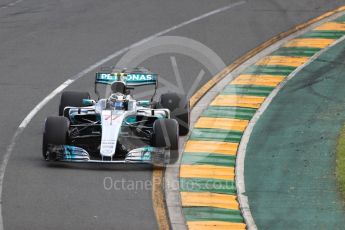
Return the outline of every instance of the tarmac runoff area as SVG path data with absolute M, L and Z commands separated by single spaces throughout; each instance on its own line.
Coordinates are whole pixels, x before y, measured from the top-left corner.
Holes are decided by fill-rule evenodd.
M 271 117 L 267 115 L 272 109 L 270 105 L 256 126 L 247 149 L 245 183 L 248 188 L 246 194 L 250 200 L 250 205 L 254 205 L 253 221 L 243 218 L 243 207 L 238 202 L 238 193 L 235 183 L 236 156 L 242 137 L 252 118 L 257 115 L 262 105 L 266 103 L 271 94 L 293 77 L 303 85 L 298 91 L 304 88 L 309 92 L 313 85 L 323 81 L 322 73 L 327 73 L 332 63 L 322 61 L 324 56 L 337 57 L 328 61 L 334 61 L 341 52 L 338 46 L 333 47 L 330 51 L 320 57 L 321 53 L 341 40 L 345 34 L 345 17 L 341 17 L 334 21 L 323 23 L 312 30 L 283 44 L 279 49 L 258 61 L 253 65 L 241 72 L 210 104 L 201 114 L 185 146 L 180 169 L 180 193 L 183 212 L 189 229 L 256 229 L 255 222 L 260 229 L 312 229 L 320 229 L 321 223 L 329 229 L 330 222 L 335 223 L 334 216 L 339 215 L 337 226 L 345 226 L 341 204 L 335 185 L 334 162 L 330 157 L 323 159 L 325 152 L 318 154 L 311 150 L 311 159 L 307 149 L 302 166 L 296 162 L 301 161 L 302 147 L 308 148 L 308 144 L 313 143 L 311 137 L 319 132 L 327 132 L 315 142 L 324 147 L 316 149 L 322 151 L 331 140 L 334 145 L 330 145 L 332 155 L 335 160 L 334 153 L 336 138 L 343 119 L 339 117 L 338 128 L 333 129 L 334 138 L 330 137 L 327 121 L 322 128 L 322 118 L 317 119 L 319 107 L 324 104 L 326 115 L 330 115 L 329 105 L 322 96 L 310 100 L 311 107 L 315 106 L 315 110 L 309 110 L 309 104 L 302 93 L 298 101 L 302 107 L 298 109 L 292 109 L 298 103 L 290 97 L 293 97 L 291 90 L 283 99 Z M 294 131 L 284 137 L 291 127 L 305 128 L 313 130 L 313 135 L 302 135 L 305 141 Z M 321 201 L 320 189 L 330 194 L 332 189 L 335 199 Z M 307 116 L 305 122 L 299 117 L 303 114 L 315 117 L 313 128 Z M 287 151 L 297 146 L 299 150 L 294 152 L 295 158 L 291 160 L 292 154 Z M 332 163 L 311 164 L 312 160 L 327 161 Z M 304 182 L 303 168 L 310 168 Z M 312 61 L 315 62 L 296 76 L 298 72 Z M 291 172 L 296 178 L 288 180 L 287 172 Z M 324 86 L 326 93 L 333 95 L 329 87 Z M 340 92 L 342 85 L 334 81 L 334 87 L 338 87 Z M 299 191 L 300 198 L 288 193 Z M 276 129 L 273 124 L 280 126 L 286 125 L 286 128 Z M 299 145 L 294 145 L 293 138 L 297 138 Z M 312 212 L 306 211 L 306 207 L 315 208 Z M 289 86 L 278 95 L 280 99 Z M 311 219 L 319 219 L 318 223 L 311 223 Z M 272 185 L 276 185 L 277 192 L 272 191 Z M 285 112 L 289 114 L 284 116 L 275 114 Z M 280 136 L 273 133 L 279 131 L 284 133 Z M 304 72 L 311 74 L 302 79 Z M 288 152 L 280 155 L 282 159 L 277 156 L 279 152 Z M 296 204 L 295 209 L 290 208 L 291 204 Z M 268 210 L 264 209 L 271 206 L 277 207 Z M 318 62 L 325 64 L 321 69 Z M 334 50 L 339 53 L 329 55 Z M 310 72 L 309 68 L 314 68 L 315 72 Z M 311 95 L 319 95 L 312 90 Z M 272 154 L 267 154 L 269 146 Z M 331 173 L 333 177 L 324 178 Z M 333 215 L 326 215 L 327 210 Z M 288 108 L 287 100 L 292 108 Z M 304 184 L 300 188 L 296 184 Z M 295 182 L 296 186 L 289 186 Z M 285 199 L 280 196 L 286 194 Z M 319 218 L 320 214 L 325 219 Z M 270 161 L 273 155 L 274 161 Z

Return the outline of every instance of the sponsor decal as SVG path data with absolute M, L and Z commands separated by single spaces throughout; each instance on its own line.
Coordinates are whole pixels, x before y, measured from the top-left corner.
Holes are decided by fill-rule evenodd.
M 119 119 L 120 118 L 121 120 L 122 115 L 104 115 L 104 119 L 106 120 L 110 120 L 115 121 Z
M 102 148 L 107 151 L 111 151 L 116 143 L 116 141 L 110 140 L 106 140 L 102 141 Z
M 126 81 L 150 81 L 155 80 L 154 75 L 150 74 L 128 74 L 126 77 Z
M 117 78 L 117 77 L 111 74 L 99 73 L 97 76 L 97 80 L 107 80 L 111 81 L 112 80 L 116 80 Z
M 131 82 L 152 82 L 156 81 L 157 77 L 157 75 L 155 74 L 128 74 L 123 76 L 116 73 L 108 74 L 110 73 L 97 73 L 96 76 L 96 81 L 101 82 L 110 82 L 117 81 L 123 79 L 124 81 Z

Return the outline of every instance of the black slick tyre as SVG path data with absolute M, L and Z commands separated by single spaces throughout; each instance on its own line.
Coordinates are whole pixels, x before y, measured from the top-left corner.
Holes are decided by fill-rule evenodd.
M 166 108 L 170 110 L 172 119 L 176 119 L 179 125 L 179 135 L 185 136 L 189 133 L 190 119 L 190 107 L 189 102 L 185 96 L 177 94 L 178 93 L 166 93 L 161 95 L 159 103 L 159 107 L 162 108 Z
M 68 134 L 70 122 L 69 121 L 66 117 L 58 116 L 52 116 L 47 118 L 45 123 L 43 136 L 42 149 L 42 154 L 44 159 L 46 160 L 47 158 L 47 149 L 49 144 L 56 145 L 64 145 L 68 143 Z
M 59 116 L 63 116 L 64 115 L 63 112 L 65 107 L 69 106 L 76 107 L 80 107 L 84 106 L 83 103 L 83 99 L 90 99 L 90 94 L 87 92 L 80 92 L 70 91 L 66 91 L 62 93 L 59 106 Z
M 178 160 L 179 156 L 179 126 L 176 120 L 174 119 L 159 119 L 154 122 L 153 129 L 153 141 L 152 145 L 155 147 L 162 147 L 170 149 L 170 158 L 169 162 L 174 163 Z

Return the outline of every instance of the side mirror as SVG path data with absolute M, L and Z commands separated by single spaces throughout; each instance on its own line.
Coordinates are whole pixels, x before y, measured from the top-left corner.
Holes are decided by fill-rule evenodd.
M 90 99 L 83 99 L 82 102 L 83 105 L 86 106 L 92 106 L 96 104 L 96 102 L 94 100 Z
M 149 100 L 139 100 L 141 101 L 137 101 L 137 105 L 139 106 L 148 107 L 151 105 L 151 101 Z

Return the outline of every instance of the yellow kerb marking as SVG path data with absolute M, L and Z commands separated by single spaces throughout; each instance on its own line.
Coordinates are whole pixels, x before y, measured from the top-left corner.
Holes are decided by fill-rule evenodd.
M 234 180 L 235 175 L 234 167 L 215 166 L 213 165 L 181 165 L 180 168 L 180 177 L 183 178 L 200 178 L 217 179 L 230 180 Z
M 298 67 L 302 65 L 310 59 L 307 57 L 296 57 L 278 56 L 267 56 L 256 63 L 256 65 L 263 66 L 281 66 Z
M 190 140 L 186 143 L 184 152 L 205 152 L 222 154 L 229 155 L 235 155 L 237 151 L 238 145 L 238 143 L 221 142 L 213 141 L 194 141 Z
M 212 207 L 230 209 L 237 210 L 239 209 L 239 205 L 236 199 L 236 196 L 232 195 L 219 194 L 215 193 L 203 192 L 205 193 L 199 192 L 181 192 L 181 198 L 182 206 L 185 207 L 195 206 L 202 207 Z
M 202 87 L 194 94 L 190 100 L 191 107 L 193 107 L 206 92 L 212 88 L 215 84 L 221 80 L 240 65 L 244 63 L 244 62 L 269 46 L 293 33 L 301 30 L 321 20 L 334 14 L 345 10 L 345 6 L 342 6 L 333 11 L 328 12 L 322 15 L 303 24 L 297 26 L 288 31 L 278 35 L 274 37 L 258 47 L 252 50 L 237 60 L 211 79 L 209 82 Z M 246 228 L 245 224 L 241 223 L 232 223 L 217 221 L 190 221 L 186 223 L 188 224 L 189 230 L 221 230 L 236 229 L 245 230 Z M 188 169 L 187 167 L 192 167 L 194 166 L 181 165 L 181 176 L 183 170 Z M 234 170 L 232 167 L 232 179 L 234 179 Z M 223 179 L 229 179 L 228 177 L 226 178 L 220 178 Z M 193 177 L 188 175 L 187 175 L 187 177 Z M 157 208 L 154 204 L 155 210 Z M 211 176 L 206 178 L 212 178 Z M 163 229 L 160 225 L 160 229 Z M 153 181 L 155 178 L 153 176 Z
M 194 127 L 197 128 L 205 128 L 222 129 L 229 130 L 244 131 L 247 126 L 249 122 L 250 121 L 244 120 L 235 119 L 223 118 L 216 118 L 206 117 L 203 117 L 199 118 Z
M 345 23 L 335 22 L 328 22 L 326 23 L 325 23 L 319 26 L 314 29 L 316 31 L 332 31 L 330 30 L 337 31 L 345 31 Z
M 249 96 L 229 95 L 218 95 L 211 104 L 213 106 L 231 106 L 240 107 L 255 108 L 259 108 L 265 99 L 265 97 Z
M 336 11 L 335 9 L 335 12 L 344 11 L 345 10 L 345 6 L 343 6 L 339 7 Z
M 219 221 L 188 221 L 187 223 L 189 230 L 244 230 L 246 229 L 246 225 L 243 223 L 235 223 Z
M 239 76 L 229 84 L 234 85 L 253 85 L 266 86 L 270 86 L 274 87 L 278 85 L 279 83 L 283 81 L 285 77 L 277 75 L 278 76 L 270 75 L 258 75 L 244 74 Z
M 154 167 L 152 177 L 154 182 L 152 186 L 152 201 L 156 218 L 159 228 L 160 229 L 169 229 L 169 223 L 167 215 L 167 211 L 165 208 L 165 203 L 163 192 L 163 182 L 164 184 L 163 177 L 163 172 L 162 168 Z
M 296 38 L 287 43 L 284 47 L 301 47 L 320 48 L 325 48 L 327 47 L 335 41 L 334 39 L 314 38 Z
M 277 35 L 273 37 L 259 46 L 252 50 L 247 53 L 228 66 L 212 78 L 193 95 L 190 100 L 191 108 L 199 101 L 201 97 L 217 83 L 230 73 L 235 70 L 239 66 L 261 51 L 265 49 L 273 44 L 294 33 L 306 28 L 311 25 L 337 13 L 345 10 L 345 6 L 343 6 L 331 11 L 323 14 L 318 17 L 312 19 L 305 23 L 299 25 L 287 31 Z

